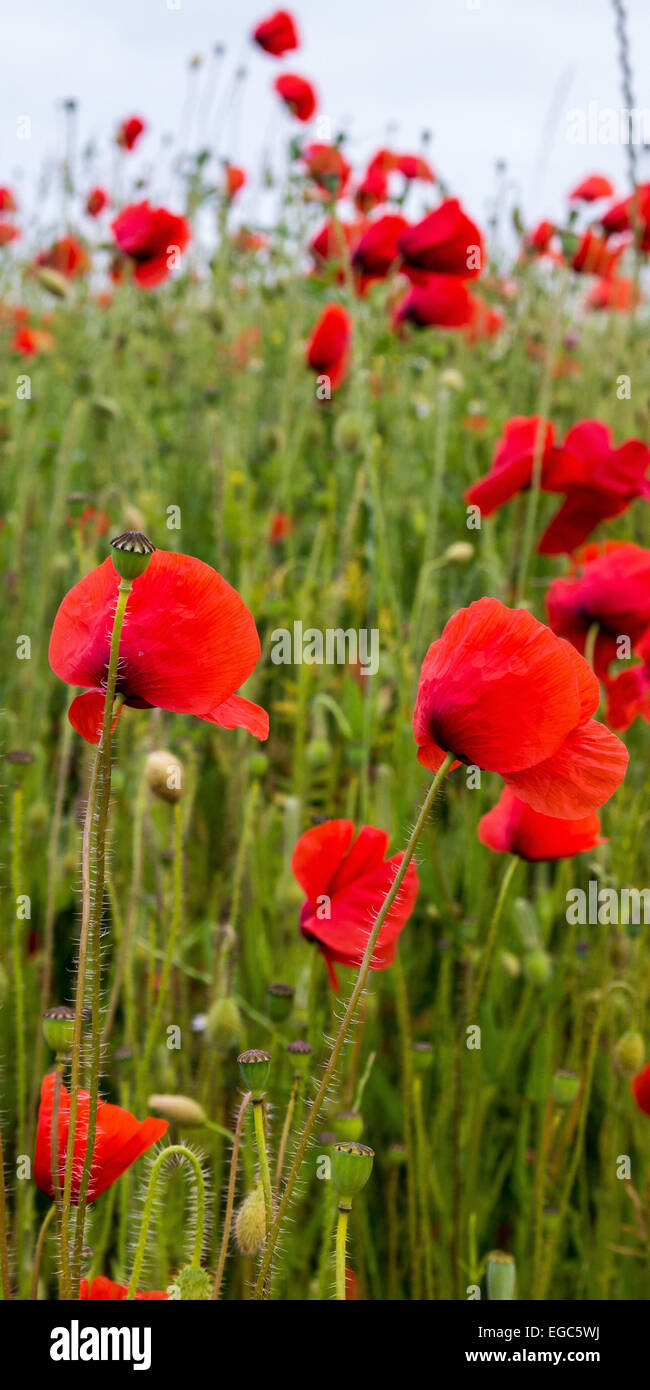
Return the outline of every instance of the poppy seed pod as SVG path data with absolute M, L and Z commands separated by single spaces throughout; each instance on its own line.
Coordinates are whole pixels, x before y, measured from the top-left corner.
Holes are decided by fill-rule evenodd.
M 159 798 L 171 804 L 178 802 L 182 795 L 184 788 L 184 769 L 181 761 L 168 750 L 155 750 L 148 755 L 145 766 L 145 776 L 150 790 Z
M 151 542 L 142 532 L 134 531 L 127 531 L 110 541 L 113 552 L 112 559 L 114 568 L 123 580 L 133 581 L 145 572 L 155 548 Z
M 375 1156 L 372 1149 L 358 1142 L 337 1142 L 333 1147 L 331 1157 L 331 1181 L 340 1201 L 346 1203 L 363 1190 L 371 1175 Z
M 434 1056 L 433 1046 L 429 1043 L 425 1041 L 415 1041 L 412 1046 L 413 1063 L 416 1071 L 421 1072 L 429 1070 L 433 1064 Z
M 292 1010 L 295 991 L 292 986 L 282 983 L 272 983 L 267 986 L 266 997 L 266 1003 L 268 1016 L 273 1022 L 281 1023 L 287 1020 Z
M 290 1057 L 296 1072 L 302 1073 L 308 1070 L 310 1063 L 310 1059 L 313 1055 L 313 1049 L 309 1043 L 303 1040 L 296 1040 L 291 1042 L 287 1046 L 287 1052 Z
M 246 1089 L 250 1091 L 254 1102 L 262 1099 L 267 1085 L 271 1064 L 271 1058 L 270 1054 L 260 1049 L 250 1049 L 239 1055 L 238 1061 L 242 1078 Z
M 211 1282 L 205 1270 L 189 1265 L 180 1270 L 174 1281 L 179 1291 L 180 1301 L 208 1301 L 211 1296 Z
M 337 1113 L 333 1118 L 333 1122 L 339 1141 L 360 1141 L 363 1132 L 364 1124 L 362 1116 L 354 1110 L 345 1110 Z
M 181 1095 L 159 1094 L 153 1094 L 148 1097 L 147 1107 L 150 1112 L 184 1128 L 201 1127 L 205 1124 L 206 1116 L 202 1106 L 192 1098 Z
M 527 951 L 524 961 L 524 971 L 528 980 L 535 984 L 545 985 L 550 981 L 552 973 L 552 959 L 541 947 Z
M 615 1047 L 615 1058 L 618 1065 L 623 1072 L 633 1074 L 640 1070 L 643 1064 L 645 1052 L 644 1041 L 640 1033 L 633 1031 L 627 1031 L 618 1040 Z
M 245 1255 L 254 1255 L 264 1244 L 266 1233 L 266 1218 L 263 1188 L 259 1186 L 244 1199 L 235 1216 L 234 1229 L 235 1237 L 241 1253 Z
M 218 999 L 212 1007 L 207 1017 L 206 1030 L 209 1041 L 219 1051 L 227 1051 L 236 1046 L 239 1037 L 241 1026 L 240 1011 L 234 999 L 229 996 Z
M 514 1257 L 508 1253 L 496 1250 L 490 1253 L 487 1258 L 487 1287 L 488 1299 L 494 1301 L 504 1301 L 514 1299 L 514 1294 L 516 1278 L 516 1263 Z
M 74 1030 L 74 1010 L 66 1006 L 57 1006 L 44 1012 L 42 1017 L 43 1035 L 47 1044 L 57 1055 L 66 1054 L 71 1050 Z
M 568 1070 L 558 1070 L 554 1075 L 552 1081 L 552 1093 L 555 1104 L 564 1107 L 568 1107 L 574 1103 L 579 1089 L 579 1078 L 576 1073 Z

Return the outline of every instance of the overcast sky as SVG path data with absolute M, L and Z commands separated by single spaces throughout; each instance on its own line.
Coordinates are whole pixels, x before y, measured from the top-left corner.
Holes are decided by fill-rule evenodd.
M 359 163 L 382 142 L 407 151 L 417 148 L 422 130 L 432 130 L 431 161 L 473 214 L 484 218 L 494 190 L 494 164 L 502 158 L 528 221 L 545 214 L 560 216 L 565 193 L 583 173 L 606 172 L 620 189 L 628 188 L 624 144 L 575 144 L 567 139 L 568 111 L 623 107 L 611 0 L 389 0 L 303 0 L 289 7 L 297 18 L 302 40 L 300 51 L 279 62 L 249 44 L 251 26 L 274 7 L 243 0 L 22 0 L 4 8 L 2 31 L 3 79 L 0 91 L 0 182 L 18 186 L 24 206 L 33 206 L 38 170 L 62 149 L 61 98 L 74 97 L 79 101 L 80 147 L 93 140 L 99 149 L 93 175 L 111 184 L 111 137 L 120 118 L 135 113 L 145 117 L 150 130 L 128 165 L 130 179 L 139 171 L 155 170 L 155 193 L 174 199 L 161 160 L 160 136 L 180 129 L 190 55 L 202 54 L 201 143 L 211 143 L 232 71 L 240 63 L 247 68 L 239 119 L 220 120 L 220 153 L 257 170 L 263 145 L 280 150 L 293 123 L 280 112 L 270 84 L 280 70 L 296 71 L 312 79 L 334 132 L 343 125 L 349 130 L 349 153 Z M 647 0 L 627 0 L 636 106 L 650 107 L 650 5 Z M 213 94 L 211 53 L 218 41 L 227 45 L 226 78 Z M 18 140 L 15 123 L 24 114 L 31 119 L 31 139 Z M 242 210 L 252 216 L 260 207 L 252 187 L 245 196 Z M 642 174 L 650 178 L 650 156 L 640 152 Z M 57 210 L 51 200 L 44 208 L 50 222 Z

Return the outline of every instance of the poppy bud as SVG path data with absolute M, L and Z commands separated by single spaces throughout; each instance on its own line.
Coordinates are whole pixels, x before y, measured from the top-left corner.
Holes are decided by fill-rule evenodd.
M 434 1051 L 432 1045 L 425 1041 L 415 1041 L 412 1046 L 413 1060 L 416 1071 L 422 1072 L 430 1069 L 433 1064 L 434 1056 Z
M 389 1146 L 386 1156 L 389 1166 L 399 1168 L 405 1165 L 407 1158 L 407 1151 L 406 1146 L 402 1143 L 396 1142 Z
M 487 1258 L 487 1288 L 488 1300 L 499 1301 L 513 1300 L 516 1278 L 516 1265 L 514 1257 L 508 1253 L 496 1250 L 490 1253 Z
M 43 1036 L 48 1046 L 58 1055 L 67 1055 L 71 1050 L 73 1038 L 75 1013 L 73 1009 L 66 1006 L 57 1006 L 44 1012 L 42 1018 Z
M 161 1117 L 184 1128 L 201 1127 L 205 1124 L 206 1117 L 202 1106 L 192 1098 L 181 1095 L 155 1094 L 148 1097 L 148 1110 L 153 1114 Z
M 268 770 L 269 762 L 267 755 L 263 753 L 252 753 L 248 760 L 248 767 L 250 774 L 253 778 L 261 778 L 265 776 Z
M 463 389 L 465 380 L 461 372 L 454 368 L 447 368 L 441 373 L 440 382 L 441 386 L 447 390 L 459 391 Z
M 359 448 L 363 440 L 364 424 L 362 417 L 355 412 L 349 411 L 342 414 L 336 424 L 334 432 L 334 440 L 337 447 L 346 452 L 354 452 Z
M 263 1098 L 269 1076 L 271 1064 L 271 1058 L 270 1054 L 260 1049 L 250 1049 L 239 1055 L 238 1061 L 242 1078 L 246 1089 L 250 1090 L 253 1101 L 259 1101 Z
M 37 279 L 42 286 L 56 297 L 62 299 L 68 298 L 70 291 L 70 286 L 64 275 L 55 269 L 47 266 L 41 266 L 37 272 Z
M 443 557 L 448 563 L 465 564 L 470 562 L 474 554 L 474 547 L 470 542 L 464 541 L 458 541 L 448 546 L 444 553 Z
M 293 1063 L 295 1071 L 301 1073 L 308 1070 L 310 1063 L 309 1059 L 313 1056 L 313 1049 L 309 1043 L 303 1040 L 295 1040 L 287 1045 L 287 1051 Z
M 287 1020 L 292 1010 L 295 991 L 292 986 L 282 983 L 272 983 L 267 986 L 266 999 L 268 1016 L 273 1022 L 281 1023 Z
M 219 1051 L 228 1051 L 237 1044 L 241 1028 L 241 1021 L 239 1009 L 234 999 L 229 996 L 218 999 L 212 1007 L 207 1017 L 206 1030 L 209 1041 Z
M 266 1215 L 263 1189 L 260 1185 L 244 1199 L 235 1216 L 234 1229 L 235 1237 L 241 1253 L 245 1255 L 252 1255 L 261 1249 L 264 1244 L 266 1235 Z
M 182 797 L 184 778 L 184 769 L 178 758 L 166 750 L 155 750 L 148 755 L 145 767 L 145 775 L 149 787 L 154 794 L 161 799 L 171 804 L 176 803 Z
M 306 756 L 308 764 L 311 768 L 317 768 L 326 766 L 329 762 L 331 757 L 331 746 L 325 738 L 318 738 L 311 740 L 306 749 Z
M 577 1095 L 579 1087 L 579 1078 L 574 1072 L 567 1070 L 558 1070 L 554 1075 L 552 1081 L 552 1094 L 554 1102 L 558 1105 L 564 1107 L 572 1105 Z
M 333 1118 L 333 1121 L 338 1139 L 342 1141 L 357 1141 L 361 1139 L 364 1127 L 363 1117 L 357 1112 L 352 1110 L 339 1111 Z
M 615 1059 L 621 1070 L 632 1075 L 641 1069 L 644 1060 L 645 1050 L 642 1034 L 632 1031 L 628 1031 L 621 1036 L 615 1045 Z
M 353 1197 L 362 1191 L 371 1176 L 374 1160 L 374 1150 L 357 1142 L 337 1142 L 333 1147 L 331 1157 L 331 1179 L 333 1186 L 339 1197 L 340 1202 L 349 1203 Z
M 142 532 L 130 531 L 122 534 L 111 541 L 113 565 L 121 578 L 131 581 L 143 575 L 156 548 Z
M 517 978 L 521 971 L 521 965 L 517 956 L 513 953 L 507 951 L 503 951 L 500 958 L 504 969 L 510 978 Z
M 120 414 L 120 408 L 117 402 L 113 398 L 105 396 L 95 396 L 92 401 L 92 408 L 96 416 L 101 420 L 108 420 L 117 419 Z
M 541 949 L 529 950 L 524 959 L 524 970 L 527 978 L 534 984 L 545 985 L 550 981 L 552 972 L 552 961 L 548 953 Z
M 205 1271 L 197 1267 L 188 1265 L 181 1270 L 174 1281 L 179 1291 L 180 1301 L 208 1301 L 211 1296 L 211 1285 L 209 1277 Z

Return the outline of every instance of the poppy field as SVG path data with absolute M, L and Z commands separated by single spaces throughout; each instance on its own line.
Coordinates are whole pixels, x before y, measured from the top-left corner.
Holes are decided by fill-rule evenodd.
M 264 65 L 286 134 L 283 166 L 263 171 L 277 210 L 273 219 L 243 220 L 242 194 L 260 174 L 204 146 L 198 116 L 172 170 L 134 176 L 135 160 L 151 134 L 146 113 L 115 115 L 109 181 L 77 147 L 81 113 L 67 101 L 59 222 L 39 224 L 0 169 L 0 550 L 3 578 L 0 720 L 0 1296 L 3 1301 L 149 1300 L 242 1301 L 638 1300 L 650 1296 L 650 896 L 647 728 L 650 717 L 650 365 L 647 354 L 650 193 L 631 151 L 616 187 L 586 150 L 584 178 L 536 225 L 512 205 L 503 237 L 429 148 L 379 147 L 360 168 L 338 129 L 328 129 L 317 75 L 302 75 L 300 45 L 309 10 L 263 15 L 248 39 L 247 64 Z M 232 56 L 219 48 L 188 63 L 188 111 L 206 110 L 213 81 L 233 104 L 243 84 Z

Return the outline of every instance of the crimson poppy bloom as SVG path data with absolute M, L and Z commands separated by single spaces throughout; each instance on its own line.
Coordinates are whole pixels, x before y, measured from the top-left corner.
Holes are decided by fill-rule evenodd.
M 345 223 L 341 221 L 328 220 L 316 233 L 309 244 L 309 250 L 318 269 L 331 261 L 341 264 L 345 253 L 355 246 L 366 225 L 363 218 L 354 223 Z M 344 279 L 343 274 L 339 278 Z
M 492 338 L 502 330 L 504 323 L 504 315 L 500 310 L 489 304 L 482 297 L 475 295 L 470 295 L 470 302 L 471 318 L 465 328 L 465 335 L 470 344 Z
M 611 206 L 600 219 L 600 224 L 607 235 L 635 231 L 639 237 L 640 249 L 645 252 L 650 251 L 650 181 L 637 186 L 635 193 Z
M 515 416 L 505 423 L 502 435 L 496 444 L 489 472 L 466 490 L 464 496 L 467 503 L 479 506 L 484 516 L 489 516 L 519 492 L 528 489 L 532 482 L 535 460 L 539 458 L 541 469 L 541 487 L 547 490 L 561 490 L 579 476 L 579 463 L 554 445 L 554 431 L 552 423 L 537 416 L 527 417 Z
M 635 655 L 640 658 L 640 664 L 624 669 L 618 675 L 603 678 L 608 701 L 606 717 L 606 721 L 612 729 L 621 730 L 627 729 L 638 716 L 650 723 L 650 628 L 635 646 Z
M 338 304 L 330 304 L 324 309 L 313 330 L 307 346 L 306 355 L 307 364 L 320 376 L 327 376 L 332 390 L 336 389 L 344 378 L 347 366 L 352 329 L 349 314 L 343 306 Z
M 298 48 L 299 43 L 296 25 L 292 17 L 287 11 L 279 10 L 266 19 L 258 23 L 252 34 L 253 41 L 266 52 L 275 57 L 282 57 L 285 53 Z
M 390 889 L 403 858 L 402 852 L 387 860 L 388 834 L 383 830 L 366 824 L 357 831 L 352 821 L 340 819 L 325 822 L 304 833 L 297 842 L 292 857 L 292 870 L 306 897 L 300 916 L 300 929 L 305 938 L 317 942 L 323 954 L 332 985 L 338 991 L 334 962 L 353 967 L 361 962 L 376 915 Z M 414 908 L 419 885 L 414 862 L 409 865 L 397 897 L 381 929 L 371 960 L 371 969 L 386 969 L 393 960 L 399 936 Z
M 295 117 L 302 122 L 308 122 L 314 114 L 317 104 L 316 94 L 313 86 L 308 80 L 294 74 L 285 73 L 277 77 L 274 83 L 275 90 Z
M 287 538 L 295 532 L 295 523 L 292 517 L 286 513 L 282 512 L 277 512 L 273 514 L 269 527 L 268 538 L 270 544 L 276 544 Z
M 619 640 L 627 636 L 633 649 L 650 624 L 650 551 L 629 542 L 607 542 L 604 548 L 586 546 L 575 555 L 572 571 L 568 576 L 555 579 L 548 590 L 546 602 L 550 626 L 555 633 L 569 641 L 580 653 L 584 652 L 587 635 L 594 624 L 598 627 L 594 650 L 594 669 L 603 679 L 608 673 L 608 669 L 619 653 Z
M 472 279 L 480 275 L 484 256 L 482 233 L 464 212 L 458 200 L 451 198 L 443 201 L 438 208 L 429 214 L 420 222 L 404 231 L 400 239 L 400 248 L 406 267 L 440 274 L 450 274 Z
M 0 213 L 12 213 L 16 211 L 18 206 L 13 193 L 7 186 L 0 186 Z
M 596 812 L 577 820 L 563 819 L 539 812 L 522 800 L 506 786 L 495 806 L 480 819 L 477 832 L 479 840 L 487 847 L 497 852 L 516 854 L 519 858 L 532 862 L 554 860 L 571 857 L 606 842 L 600 835 L 600 821 Z
M 435 182 L 435 177 L 433 171 L 428 163 L 421 156 L 404 154 L 396 156 L 395 169 L 408 181 L 418 180 L 430 182 Z
M 373 168 L 367 170 L 362 180 L 357 186 L 354 193 L 354 199 L 355 205 L 362 213 L 366 214 L 386 201 L 388 194 L 388 180 L 386 175 L 380 168 Z
M 20 230 L 12 223 L 0 219 L 0 246 L 6 245 L 20 238 Z
M 127 1299 L 128 1285 L 116 1283 L 103 1276 L 96 1276 L 90 1285 L 87 1278 L 81 1279 L 79 1297 L 80 1301 L 122 1301 Z M 166 1291 L 151 1291 L 149 1292 L 135 1292 L 135 1301 L 155 1301 L 168 1300 L 169 1296 Z
M 576 651 L 525 610 L 507 608 L 496 599 L 485 597 L 454 614 L 427 653 L 422 666 L 413 719 L 419 762 L 436 772 L 449 752 L 460 762 L 500 774 L 514 793 L 540 813 L 571 820 L 588 815 L 610 798 L 624 777 L 629 753 L 615 735 L 591 718 L 599 703 L 600 691 L 596 677 Z
M 35 329 L 25 325 L 16 330 L 11 343 L 11 350 L 23 356 L 30 357 L 42 352 L 52 351 L 55 346 L 55 340 L 52 334 L 45 330 Z
M 143 289 L 151 289 L 166 280 L 170 273 L 177 255 L 183 252 L 191 239 L 191 229 L 185 218 L 174 214 L 163 208 L 153 209 L 147 200 L 125 207 L 112 222 L 111 229 L 115 240 L 122 253 L 130 258 L 134 265 L 134 279 Z
M 569 431 L 562 447 L 577 463 L 566 499 L 539 542 L 538 549 L 541 554 L 571 553 L 586 539 L 600 522 L 621 515 L 636 497 L 643 497 L 650 501 L 650 481 L 646 477 L 650 464 L 650 448 L 639 439 L 630 439 L 618 448 L 613 447 L 610 429 L 598 420 L 586 420 L 580 422 Z
M 129 152 L 133 150 L 141 135 L 145 132 L 146 126 L 143 120 L 137 116 L 133 116 L 124 120 L 118 130 L 116 138 L 117 144 L 121 146 L 125 151 Z
M 606 240 L 596 235 L 591 229 L 587 229 L 582 235 L 574 252 L 570 257 L 570 264 L 573 270 L 580 273 L 591 274 L 606 277 L 612 273 L 621 254 L 623 249 L 622 245 L 612 249 Z
M 317 185 L 328 197 L 336 199 L 342 195 L 347 185 L 351 172 L 350 167 L 341 152 L 338 146 L 321 143 L 312 143 L 303 150 L 302 159 L 309 174 Z
M 140 1123 L 128 1110 L 100 1100 L 98 1104 L 96 1134 L 88 1192 L 88 1202 L 94 1201 L 167 1132 L 169 1122 L 151 1117 Z M 51 1167 L 52 1145 L 52 1126 L 55 1080 L 55 1072 L 48 1072 L 42 1082 L 33 1170 L 34 1179 L 38 1188 L 51 1198 L 55 1196 Z M 90 1097 L 87 1091 L 79 1090 L 75 1133 L 71 1196 L 72 1204 L 78 1204 L 88 1134 Z M 70 1118 L 70 1096 L 63 1083 L 60 1089 L 58 1127 L 58 1143 L 59 1187 L 63 1189 Z
M 631 1093 L 639 1109 L 646 1115 L 650 1115 L 650 1062 L 641 1071 L 634 1076 L 630 1084 Z
M 598 278 L 589 287 L 585 306 L 590 310 L 601 311 L 628 312 L 642 301 L 643 296 L 639 288 L 631 279 L 620 276 Z
M 387 213 L 369 224 L 363 232 L 355 246 L 352 255 L 352 267 L 362 275 L 372 278 L 384 278 L 399 258 L 398 242 L 401 234 L 408 225 L 407 219 L 399 215 Z
M 613 184 L 604 176 L 595 174 L 587 177 L 574 187 L 569 196 L 569 201 L 579 201 L 590 203 L 606 197 L 612 197 L 614 193 Z
M 212 567 L 188 555 L 155 550 L 144 573 L 133 582 L 121 637 L 117 691 L 127 706 L 139 708 L 155 707 L 195 716 L 228 729 L 243 727 L 260 739 L 268 737 L 268 716 L 264 710 L 233 692 L 249 677 L 261 653 L 254 619 L 237 592 Z M 73 701 L 68 714 L 73 727 L 89 742 L 96 743 L 100 737 L 113 614 L 116 606 L 119 578 L 110 557 L 67 592 L 54 619 L 48 657 L 54 673 L 69 684 L 86 688 Z
M 104 189 L 100 187 L 95 187 L 88 193 L 85 208 L 88 215 L 94 218 L 98 217 L 108 204 L 108 196 Z
M 233 199 L 236 195 L 246 183 L 246 174 L 244 170 L 237 166 L 226 163 L 224 169 L 225 192 L 228 199 Z
M 89 265 L 88 257 L 84 248 L 75 236 L 64 236 L 53 243 L 50 248 L 38 254 L 36 258 L 36 265 L 50 268 L 55 270 L 67 279 L 72 279 L 86 271 Z
M 458 276 L 432 274 L 425 277 L 421 283 L 414 283 L 395 309 L 394 324 L 410 321 L 417 327 L 433 326 L 452 329 L 468 326 L 472 321 L 474 310 L 472 296 L 464 279 Z

